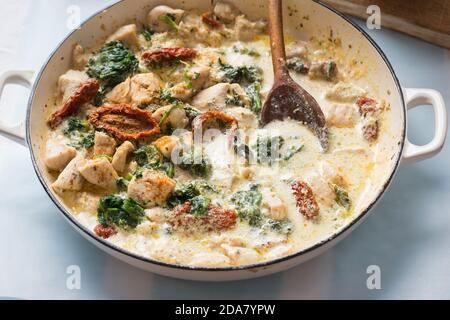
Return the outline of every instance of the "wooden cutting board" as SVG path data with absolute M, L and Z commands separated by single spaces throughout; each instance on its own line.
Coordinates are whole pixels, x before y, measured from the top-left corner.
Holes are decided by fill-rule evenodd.
M 381 28 L 388 28 L 402 32 L 450 49 L 450 0 L 351 0 L 321 0 L 326 3 L 342 12 L 361 18 L 365 19 L 369 16 L 366 12 L 369 5 L 378 5 L 381 10 Z

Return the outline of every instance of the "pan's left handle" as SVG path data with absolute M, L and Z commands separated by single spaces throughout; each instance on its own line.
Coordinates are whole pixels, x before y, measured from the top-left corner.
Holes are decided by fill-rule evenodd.
M 30 89 L 33 82 L 34 75 L 34 71 L 16 70 L 12 71 L 8 71 L 0 75 L 0 100 L 2 95 L 5 85 L 11 83 L 20 85 Z M 0 118 L 0 134 L 10 139 L 23 145 L 26 145 L 25 131 L 24 122 L 23 120 L 18 123 L 14 124 L 10 124 L 4 123 Z

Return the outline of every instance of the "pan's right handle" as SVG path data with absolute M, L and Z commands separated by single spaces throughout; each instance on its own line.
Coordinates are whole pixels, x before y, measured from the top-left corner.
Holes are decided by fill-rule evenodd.
M 3 73 L 0 77 L 0 100 L 2 95 L 5 85 L 9 83 L 17 84 L 23 86 L 30 89 L 33 81 L 34 71 L 29 71 L 13 70 Z M 18 123 L 12 125 L 2 122 L 0 118 L 0 134 L 11 140 L 26 146 L 24 122 L 23 120 Z

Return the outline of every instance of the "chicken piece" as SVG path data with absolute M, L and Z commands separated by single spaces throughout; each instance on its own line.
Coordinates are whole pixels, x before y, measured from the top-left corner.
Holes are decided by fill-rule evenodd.
M 234 28 L 237 40 L 244 41 L 249 41 L 253 39 L 257 35 L 261 33 L 265 30 L 267 23 L 265 20 L 261 19 L 253 22 L 248 20 L 243 14 L 235 18 L 235 24 Z
M 155 7 L 148 13 L 147 18 L 147 25 L 153 28 L 156 32 L 160 32 L 171 31 L 171 26 L 164 21 L 164 16 L 172 17 L 176 24 L 179 24 L 185 12 L 184 10 L 180 9 L 174 9 L 168 6 L 164 5 L 160 5 Z
M 265 257 L 268 260 L 272 260 L 277 258 L 286 256 L 292 253 L 293 249 L 291 245 L 286 245 L 282 244 L 272 248 L 266 252 Z
M 133 144 L 129 141 L 126 141 L 120 145 L 115 152 L 111 162 L 113 167 L 116 171 L 117 172 L 122 172 L 125 170 L 126 162 L 128 154 L 134 150 L 135 148 Z
M 59 91 L 62 95 L 62 102 L 66 101 L 81 85 L 89 79 L 89 78 L 85 72 L 70 69 L 64 74 L 59 77 L 58 81 L 58 85 Z
M 189 120 L 184 109 L 172 105 L 168 105 L 159 108 L 153 112 L 152 116 L 160 125 L 164 130 L 168 125 L 172 128 L 176 129 L 177 128 L 185 128 L 189 122 Z M 164 116 L 165 118 L 164 123 L 160 123 Z M 168 116 L 166 114 L 169 112 Z
M 259 258 L 259 254 L 253 249 L 241 247 L 232 246 L 225 244 L 221 246 L 225 253 L 225 255 L 229 257 L 233 264 L 238 265 L 251 264 L 257 262 Z
M 308 56 L 308 52 L 307 43 L 304 41 L 299 40 L 291 42 L 290 43 L 286 45 L 286 57 L 287 59 L 294 58 L 299 58 L 302 60 L 307 60 Z
M 353 105 L 343 104 L 334 104 L 330 108 L 325 109 L 325 115 L 328 125 L 333 126 L 340 128 L 347 127 L 354 127 L 359 119 L 359 115 L 357 109 Z
M 197 65 L 189 69 L 184 75 L 186 80 L 173 86 L 170 90 L 173 97 L 181 100 L 185 101 L 191 98 L 197 92 L 202 89 L 208 79 L 211 68 L 205 66 Z
M 114 169 L 111 163 L 105 158 L 99 158 L 91 160 L 85 160 L 78 163 L 77 166 L 79 172 L 87 181 L 91 183 L 107 190 L 114 191 L 117 189 L 116 180 L 118 179 L 118 175 Z
M 341 82 L 339 82 L 326 92 L 326 98 L 333 101 L 343 103 L 355 103 L 359 97 L 363 96 L 367 93 L 365 90 L 355 85 L 350 83 Z
M 230 89 L 230 83 L 219 83 L 215 85 L 201 91 L 194 97 L 192 102 L 193 106 L 200 110 L 202 112 L 207 111 L 212 109 L 221 110 L 226 107 L 226 101 L 229 89 Z
M 114 154 L 116 146 L 116 142 L 114 138 L 110 136 L 103 132 L 97 131 L 95 132 L 94 145 L 94 156 L 100 156 L 102 155 L 111 156 Z
M 287 207 L 276 193 L 267 188 L 261 189 L 262 197 L 262 207 L 268 209 L 268 215 L 271 219 L 276 220 L 284 220 L 287 216 Z
M 202 252 L 193 255 L 191 260 L 189 264 L 194 266 L 213 267 L 224 267 L 222 266 L 227 265 L 230 263 L 230 259 L 226 256 L 220 253 L 216 252 Z
M 126 79 L 125 81 L 115 86 L 106 96 L 107 100 L 112 103 L 129 103 L 133 106 L 137 106 L 154 102 L 155 98 L 159 97 L 159 93 L 162 85 L 162 80 L 154 73 L 151 72 L 147 73 L 142 73 Z
M 72 65 L 75 70 L 82 70 L 86 65 L 88 61 L 88 58 L 83 47 L 81 45 L 77 44 L 76 44 L 73 49 L 72 54 Z
M 128 185 L 128 195 L 132 198 L 145 205 L 146 208 L 152 208 L 152 207 L 164 205 L 167 198 L 175 187 L 176 182 L 163 173 L 149 169 L 145 169 L 142 174 L 142 177 L 138 178 L 133 178 Z
M 347 184 L 344 178 L 335 167 L 330 164 L 323 161 L 319 163 L 319 164 L 317 169 L 306 178 L 310 186 L 318 200 L 325 205 L 329 206 L 334 204 L 336 196 L 334 190 L 333 185 L 343 186 Z
M 139 46 L 139 42 L 137 28 L 136 24 L 131 24 L 120 27 L 116 32 L 114 32 L 111 36 L 110 35 L 106 41 L 106 42 L 117 41 L 124 43 L 127 47 L 132 48 L 138 48 Z
M 240 13 L 240 12 L 234 5 L 224 2 L 220 1 L 215 4 L 213 11 L 214 15 L 222 22 L 227 23 L 232 23 Z
M 80 162 L 84 161 L 84 157 L 80 154 L 71 160 L 64 169 L 59 175 L 55 182 L 53 182 L 51 186 L 54 190 L 58 192 L 64 190 L 74 191 L 78 191 L 82 189 L 84 181 L 84 179 L 78 171 L 77 167 Z
M 240 129 L 246 130 L 253 129 L 257 128 L 258 124 L 258 120 L 255 114 L 255 113 L 248 109 L 243 107 L 231 107 L 233 108 L 228 108 L 224 110 L 225 113 L 230 115 L 234 117 L 237 121 Z
M 175 136 L 164 136 L 160 138 L 159 138 L 155 141 L 153 143 L 156 147 L 166 158 L 171 159 L 172 157 L 172 152 L 175 148 L 180 146 L 179 138 Z
M 59 142 L 52 140 L 48 140 L 46 147 L 46 152 L 44 161 L 46 165 L 49 169 L 58 171 L 62 171 L 72 159 L 76 156 L 77 152 L 75 148 L 71 147 Z

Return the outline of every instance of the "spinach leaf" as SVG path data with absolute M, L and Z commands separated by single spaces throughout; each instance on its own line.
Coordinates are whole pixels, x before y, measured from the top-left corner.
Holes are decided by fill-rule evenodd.
M 261 225 L 262 218 L 262 214 L 260 208 L 261 203 L 262 199 L 262 195 L 259 190 L 259 186 L 255 184 L 251 184 L 247 190 L 242 190 L 238 191 L 231 196 L 231 201 L 237 209 L 238 215 L 241 219 L 246 220 L 252 226 L 257 227 Z
M 79 150 L 83 148 L 88 149 L 93 147 L 94 143 L 95 133 L 91 132 L 91 133 L 84 134 L 86 133 L 79 133 L 73 140 L 69 145 Z
M 201 216 L 205 214 L 209 205 L 211 201 L 209 198 L 202 195 L 198 195 L 190 199 L 191 207 L 189 213 L 195 216 Z
M 169 197 L 167 201 L 168 206 L 171 208 L 184 203 L 198 196 L 213 193 L 217 193 L 217 190 L 212 185 L 205 181 L 193 181 L 191 182 L 177 185 Z
M 268 219 L 265 223 L 264 228 L 269 228 L 274 231 L 281 234 L 288 235 L 292 233 L 294 228 L 293 223 L 288 219 L 282 220 L 278 220 Z
M 250 85 L 246 88 L 246 92 L 251 102 L 251 109 L 255 114 L 259 114 L 262 108 L 261 96 L 260 95 L 261 86 L 260 82 L 255 82 Z
M 219 62 L 222 72 L 224 73 L 225 81 L 231 83 L 238 83 L 243 84 L 247 83 L 260 82 L 262 81 L 262 73 L 261 69 L 255 66 L 233 66 L 229 64 L 223 63 L 219 58 Z
M 75 116 L 72 116 L 66 119 L 66 126 L 63 130 L 63 134 L 67 136 L 69 136 L 77 131 L 86 131 L 90 129 L 90 125 L 88 121 L 79 119 L 79 118 Z
M 125 80 L 127 76 L 128 76 L 137 70 L 139 62 L 132 52 L 127 49 L 120 41 L 112 41 L 105 44 L 96 55 L 89 59 L 87 74 L 91 77 L 101 80 L 106 87 L 111 87 Z
M 153 145 L 147 145 L 142 147 L 141 147 L 133 152 L 136 161 L 141 167 L 158 170 L 165 172 L 167 176 L 172 178 L 174 174 L 174 167 L 172 163 L 164 158 L 160 151 Z
M 115 225 L 123 229 L 134 229 L 142 220 L 144 216 L 144 209 L 138 202 L 131 198 L 117 195 L 109 195 L 100 199 L 97 211 L 97 218 L 99 223 L 105 226 Z

